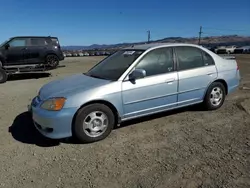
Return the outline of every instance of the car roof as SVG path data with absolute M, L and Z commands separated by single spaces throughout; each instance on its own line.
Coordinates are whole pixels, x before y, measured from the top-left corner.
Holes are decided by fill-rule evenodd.
M 14 36 L 16 37 L 11 37 L 11 39 L 16 38 L 56 38 L 58 37 L 46 36 Z
M 132 45 L 128 47 L 122 49 L 131 50 L 135 49 L 138 50 L 147 50 L 152 48 L 165 47 L 180 46 L 186 46 L 201 47 L 201 46 L 193 44 L 185 43 L 152 43 L 148 44 L 134 45 Z

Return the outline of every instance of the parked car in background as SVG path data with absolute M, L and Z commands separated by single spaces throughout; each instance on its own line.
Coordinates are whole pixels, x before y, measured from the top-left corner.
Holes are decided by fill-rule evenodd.
M 104 51 L 100 53 L 100 55 L 105 56 L 106 54 L 106 52 Z
M 73 136 L 84 142 L 93 142 L 101 140 L 107 137 L 115 126 L 125 121 L 160 112 L 170 110 L 200 103 L 203 105 L 204 109 L 213 110 L 219 109 L 223 104 L 226 97 L 238 88 L 240 79 L 239 69 L 235 60 L 223 58 L 205 48 L 197 45 L 187 44 L 146 44 L 122 49 L 101 61 L 86 73 L 79 74 L 68 77 L 61 80 L 53 81 L 43 86 L 40 90 L 37 96 L 33 99 L 29 109 L 32 113 L 33 120 L 36 127 L 44 136 L 54 139 L 64 138 Z
M 64 60 L 63 52 L 62 51 L 57 37 L 29 36 L 21 36 L 17 37 L 13 37 L 11 38 L 0 46 L 0 61 L 2 66 L 28 65 L 35 64 L 45 64 L 49 66 L 54 68 L 58 65 L 60 61 Z
M 95 52 L 94 54 L 97 56 L 101 55 L 100 54 L 100 52 Z
M 241 46 L 243 47 L 236 48 L 234 51 L 235 54 L 239 54 L 250 53 L 250 46 Z
M 234 52 L 234 50 L 238 47 L 234 45 L 232 46 L 228 46 L 224 49 L 226 49 L 226 53 L 229 54 L 235 53 Z
M 6 82 L 9 74 L 8 70 L 12 69 L 12 72 L 19 72 L 21 68 L 30 67 L 30 69 L 34 69 L 34 67 L 43 66 L 43 67 L 56 68 L 59 64 L 60 61 L 64 60 L 64 56 L 60 46 L 59 41 L 57 37 L 43 36 L 16 36 L 18 37 L 13 37 L 6 41 L 0 45 L 0 83 Z
M 77 57 L 79 55 L 77 53 L 73 53 L 73 57 Z
M 226 52 L 226 46 L 218 46 L 214 51 L 215 53 L 220 54 L 225 54 Z
M 219 54 L 230 54 L 234 53 L 234 51 L 236 48 L 236 46 L 232 45 L 234 46 L 223 46 L 219 47 L 216 49 L 215 50 L 216 53 Z
M 110 52 L 106 51 L 108 52 L 105 52 L 105 55 L 108 55 L 106 56 L 110 55 Z
M 71 53 L 67 53 L 66 56 L 67 57 L 72 57 L 72 54 Z
M 78 53 L 78 56 L 83 57 L 85 55 L 82 53 Z
M 85 51 L 84 56 L 89 56 L 90 54 L 86 52 Z

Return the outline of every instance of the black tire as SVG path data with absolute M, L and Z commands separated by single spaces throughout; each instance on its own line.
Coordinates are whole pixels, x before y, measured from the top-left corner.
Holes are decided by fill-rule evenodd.
M 209 87 L 207 91 L 203 102 L 204 106 L 206 109 L 207 110 L 214 110 L 218 109 L 223 105 L 226 95 L 226 93 L 225 88 L 223 84 L 219 82 L 216 82 L 212 83 Z M 216 92 L 217 90 L 217 93 L 221 93 L 222 95 L 221 100 L 220 99 L 219 101 L 220 97 L 218 97 L 218 102 L 219 100 L 218 104 L 215 102 L 211 102 L 215 99 L 212 99 L 213 97 L 212 91 Z M 220 91 L 221 89 L 221 92 Z
M 46 58 L 46 64 L 51 68 L 56 68 L 59 64 L 59 59 L 56 55 L 50 54 L 51 55 L 47 55 Z
M 72 125 L 72 129 L 73 137 L 76 137 L 80 142 L 85 143 L 90 143 L 102 140 L 106 138 L 110 133 L 113 129 L 115 125 L 115 116 L 110 108 L 103 104 L 89 104 L 91 105 L 86 106 L 79 110 L 79 111 L 76 116 L 74 124 Z M 92 134 L 88 132 L 86 128 L 84 128 L 84 121 L 89 118 L 88 115 L 97 111 L 101 112 L 105 114 L 108 120 L 106 121 L 108 122 L 106 127 L 102 134 L 95 137 L 89 135 Z M 92 123 L 91 126 L 92 128 Z
M 8 76 L 5 70 L 3 70 L 0 66 L 0 83 L 5 83 L 7 81 L 8 77 Z

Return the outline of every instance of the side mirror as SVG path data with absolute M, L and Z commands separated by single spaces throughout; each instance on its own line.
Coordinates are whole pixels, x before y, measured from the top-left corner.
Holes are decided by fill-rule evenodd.
M 5 47 L 6 50 L 9 49 L 10 45 L 8 44 L 6 44 Z
M 136 69 L 130 74 L 129 75 L 129 80 L 135 80 L 140 78 L 144 78 L 146 75 L 146 71 L 143 69 Z

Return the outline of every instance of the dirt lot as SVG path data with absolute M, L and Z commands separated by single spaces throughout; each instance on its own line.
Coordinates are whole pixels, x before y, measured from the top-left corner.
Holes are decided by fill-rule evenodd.
M 79 144 L 68 141 L 52 141 L 44 138 L 36 131 L 26 110 L 26 106 L 37 93 L 40 87 L 51 80 L 57 79 L 74 73 L 83 72 L 90 68 L 101 58 L 96 57 L 68 58 L 63 63 L 66 67 L 52 71 L 52 77 L 24 79 L 15 78 L 0 86 L 0 187 L 23 187 L 28 188 L 53 187 L 97 187 L 114 188 L 125 187 L 132 188 L 136 187 L 145 188 L 175 188 L 185 187 L 189 188 L 226 187 L 230 188 L 237 187 L 250 187 L 250 90 L 244 87 L 250 87 L 250 56 L 237 56 L 243 78 L 240 90 L 228 97 L 223 107 L 217 111 L 209 112 L 203 111 L 196 107 L 188 108 L 144 118 L 124 124 L 118 129 L 114 130 L 108 138 L 100 142 L 86 145 Z

